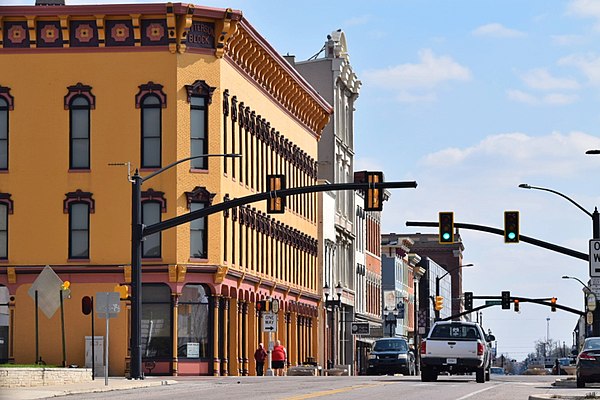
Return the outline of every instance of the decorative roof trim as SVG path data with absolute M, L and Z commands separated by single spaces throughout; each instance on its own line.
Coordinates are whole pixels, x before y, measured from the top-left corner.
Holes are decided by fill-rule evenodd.
M 160 191 L 156 191 L 151 188 L 146 191 L 142 191 L 141 196 L 141 203 L 151 201 L 160 203 L 161 207 L 161 213 L 166 213 L 167 209 L 167 201 L 164 195 L 164 192 Z
M 149 94 L 153 94 L 157 96 L 161 103 L 161 107 L 166 109 L 167 103 L 167 96 L 163 89 L 163 85 L 157 84 L 151 81 L 146 84 L 143 84 L 139 86 L 140 91 L 137 94 L 135 98 L 136 100 L 136 108 L 141 108 L 141 101 L 143 97 Z
M 64 109 L 67 110 L 70 108 L 70 104 L 72 99 L 77 96 L 82 96 L 89 100 L 91 110 L 92 109 L 95 109 L 95 96 L 91 92 L 92 87 L 88 85 L 85 85 L 79 82 L 75 85 L 69 86 L 67 87 L 68 91 L 67 95 L 65 95 L 64 100 Z
M 215 197 L 216 193 L 211 193 L 204 187 L 196 186 L 193 190 L 189 192 L 185 192 L 186 197 L 187 201 L 187 206 L 190 210 L 192 202 L 204 202 L 209 204 L 207 205 L 211 205 L 214 197 Z
M 189 104 L 192 96 L 206 96 L 208 99 L 208 104 L 212 104 L 212 96 L 214 91 L 217 87 L 212 87 L 207 84 L 204 80 L 196 80 L 193 84 L 189 85 L 185 85 L 187 93 L 187 100 Z
M 70 192 L 65 194 L 65 199 L 63 202 L 63 213 L 68 214 L 69 212 L 69 207 L 71 203 L 88 203 L 89 207 L 89 211 L 93 214 L 95 211 L 95 201 L 92 197 L 93 194 L 90 192 L 84 192 L 80 189 L 78 189 L 74 192 Z
M 8 104 L 8 109 L 12 111 L 13 109 L 14 111 L 14 98 L 10 93 L 10 88 L 3 86 L 0 85 L 0 97 L 6 100 Z
M 11 198 L 11 194 L 7 193 L 1 193 L 0 191 L 0 204 L 6 204 L 8 208 L 8 214 L 13 214 L 14 210 L 14 204 L 12 199 Z

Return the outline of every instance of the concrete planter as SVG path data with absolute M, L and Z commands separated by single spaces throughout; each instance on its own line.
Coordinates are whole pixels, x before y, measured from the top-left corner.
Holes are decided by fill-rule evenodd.
M 85 368 L 47 368 L 41 367 L 39 368 L 0 368 L 0 388 L 29 387 L 55 385 L 90 382 L 92 381 L 92 374 L 91 369 Z

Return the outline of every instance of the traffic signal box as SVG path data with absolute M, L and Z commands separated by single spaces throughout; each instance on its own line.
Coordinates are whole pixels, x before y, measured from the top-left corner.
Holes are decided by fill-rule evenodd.
M 444 300 L 442 296 L 436 296 L 435 299 L 435 305 L 434 307 L 436 311 L 439 311 L 443 309 L 443 300 Z
M 473 308 L 473 293 L 471 292 L 464 292 L 464 302 L 465 310 L 467 311 L 471 311 Z
M 504 309 L 510 309 L 510 302 L 511 304 L 510 295 L 510 291 L 502 291 L 501 296 L 501 308 Z
M 515 312 L 519 312 L 519 300 L 517 299 L 515 299 L 513 303 L 514 310 Z
M 519 211 L 504 211 L 504 239 L 505 243 L 519 243 Z
M 454 243 L 454 212 L 439 212 L 439 244 L 450 244 Z
M 556 307 L 557 299 L 556 297 L 552 297 L 550 301 L 551 303 L 551 310 L 552 312 L 556 312 Z
M 375 188 L 369 187 L 366 192 L 365 198 L 364 209 L 366 211 L 382 211 L 383 207 L 383 200 L 384 190 L 380 188 Z M 375 183 L 381 183 L 384 181 L 383 172 L 377 171 L 368 171 L 366 176 L 368 184 Z
M 266 300 L 261 300 L 256 303 L 256 310 L 262 312 L 266 312 L 270 311 L 270 308 L 271 302 Z
M 282 190 L 286 188 L 285 175 L 267 175 L 267 191 L 270 192 L 274 190 L 275 194 L 267 200 L 267 213 L 271 214 L 273 213 L 280 214 L 285 213 L 285 208 L 286 200 L 285 196 L 278 196 L 276 193 L 277 190 Z
M 118 292 L 119 294 L 120 300 L 125 300 L 129 299 L 129 286 L 127 285 L 116 285 L 114 288 L 114 292 Z

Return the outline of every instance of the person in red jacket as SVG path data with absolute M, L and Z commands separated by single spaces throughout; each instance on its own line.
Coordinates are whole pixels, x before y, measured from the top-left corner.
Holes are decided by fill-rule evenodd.
M 284 346 L 282 346 L 280 340 L 276 340 L 272 353 L 272 367 L 275 371 L 275 376 L 284 376 L 284 370 L 287 357 L 287 352 Z
M 267 353 L 264 348 L 263 343 L 259 343 L 259 347 L 257 349 L 254 354 L 254 358 L 256 363 L 256 372 L 257 376 L 263 376 L 264 372 L 264 366 L 265 360 L 267 357 Z

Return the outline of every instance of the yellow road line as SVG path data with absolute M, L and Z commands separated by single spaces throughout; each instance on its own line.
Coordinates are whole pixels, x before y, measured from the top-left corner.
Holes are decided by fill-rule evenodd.
M 336 389 L 329 390 L 310 393 L 291 397 L 287 397 L 281 400 L 301 400 L 331 395 L 335 394 L 342 393 L 354 390 L 359 389 L 377 386 L 383 385 L 388 383 L 381 383 L 377 384 L 368 384 L 358 385 Z

